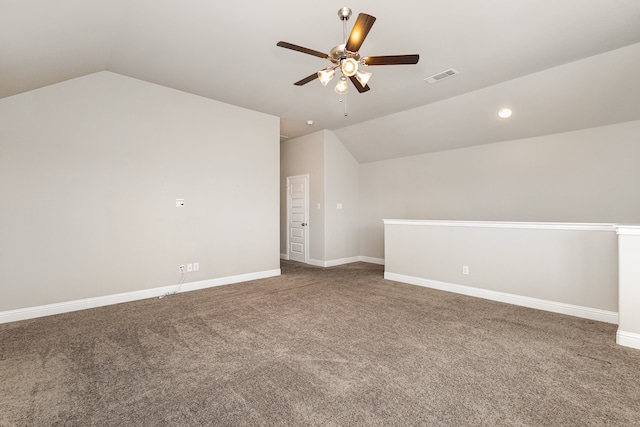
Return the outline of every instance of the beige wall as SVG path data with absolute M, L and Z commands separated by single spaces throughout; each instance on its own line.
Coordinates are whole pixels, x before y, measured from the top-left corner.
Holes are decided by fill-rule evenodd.
M 327 130 L 322 130 L 312 134 L 286 141 L 281 143 L 281 239 L 280 250 L 283 255 L 287 254 L 286 241 L 286 177 L 291 176 L 309 174 L 310 179 L 309 222 L 309 263 L 319 265 L 327 265 L 333 262 L 359 256 L 359 194 L 359 165 L 342 143 L 333 133 Z M 338 204 L 342 204 L 342 209 L 337 208 Z
M 638 194 L 640 147 L 640 120 L 621 124 L 547 136 L 504 142 L 360 165 L 360 255 L 384 258 L 383 218 L 506 221 L 640 223 L 640 198 Z
M 179 283 L 178 265 L 199 261 L 200 271 L 188 274 L 187 282 L 279 269 L 278 242 L 279 122 L 277 118 L 107 72 L 101 72 L 0 100 L 0 192 L 4 201 L 0 214 L 0 267 L 3 272 L 0 311 L 141 290 Z M 185 198 L 185 207 L 175 207 L 175 198 Z
M 499 223 L 500 227 L 476 221 L 467 226 L 453 226 L 446 222 L 423 222 L 403 224 L 399 220 L 397 224 L 385 225 L 385 274 L 394 274 L 480 289 L 490 291 L 610 312 L 618 312 L 618 269 L 617 236 L 612 225 L 604 226 L 589 230 L 581 224 L 563 224 L 564 228 L 550 229 L 544 222 L 533 229 L 534 223 L 526 223 L 524 228 L 506 223 Z M 468 274 L 463 274 L 462 266 L 469 267 Z
M 325 180 L 326 192 L 325 196 L 326 228 L 326 261 L 342 260 L 359 256 L 359 228 L 358 224 L 359 216 L 359 164 L 338 138 L 331 131 L 325 131 Z M 339 203 L 343 208 L 338 208 Z
M 620 284 L 619 303 L 620 319 L 618 335 L 618 342 L 624 345 L 628 345 L 636 348 L 640 348 L 640 236 L 640 227 L 623 226 L 618 230 L 619 236 L 619 268 Z
M 324 153 L 324 130 L 318 132 L 294 139 L 285 141 L 280 144 L 281 167 L 280 176 L 280 254 L 287 255 L 286 243 L 287 234 L 287 225 L 286 220 L 287 216 L 286 207 L 287 198 L 286 191 L 286 177 L 309 174 L 309 258 L 324 260 L 325 242 L 324 197 L 325 190 Z M 316 208 L 320 203 L 320 209 Z

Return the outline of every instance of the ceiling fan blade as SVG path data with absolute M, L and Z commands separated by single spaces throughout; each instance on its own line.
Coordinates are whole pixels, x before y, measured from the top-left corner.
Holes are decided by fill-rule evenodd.
M 400 55 L 378 56 L 370 56 L 363 58 L 364 65 L 392 65 L 413 64 L 417 64 L 419 60 L 419 54 L 414 54 L 412 55 Z
M 277 46 L 297 51 L 311 55 L 319 57 L 326 60 L 329 56 L 325 53 L 293 44 L 283 41 L 277 42 Z
M 368 33 L 375 22 L 376 18 L 368 14 L 360 13 L 354 25 L 348 40 L 344 49 L 351 52 L 358 52 Z
M 366 92 L 370 90 L 370 88 L 368 84 L 364 86 L 361 85 L 361 84 L 355 76 L 350 76 L 349 78 L 360 94 L 361 93 Z
M 318 78 L 318 76 L 317 72 L 316 72 L 294 83 L 294 85 L 299 86 L 301 86 L 310 82 Z

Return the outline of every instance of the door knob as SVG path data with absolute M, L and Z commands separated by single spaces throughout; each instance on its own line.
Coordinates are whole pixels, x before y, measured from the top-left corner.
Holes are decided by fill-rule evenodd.
M 301 226 L 307 226 L 307 223 L 302 223 Z

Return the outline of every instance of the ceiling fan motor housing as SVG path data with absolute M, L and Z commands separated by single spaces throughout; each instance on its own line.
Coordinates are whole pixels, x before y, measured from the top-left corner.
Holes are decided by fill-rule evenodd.
M 346 44 L 340 44 L 340 45 L 333 47 L 330 52 L 329 56 L 329 60 L 336 65 L 340 64 L 341 60 L 348 58 L 352 58 L 357 61 L 361 60 L 360 59 L 360 54 L 357 52 L 350 52 L 345 49 Z

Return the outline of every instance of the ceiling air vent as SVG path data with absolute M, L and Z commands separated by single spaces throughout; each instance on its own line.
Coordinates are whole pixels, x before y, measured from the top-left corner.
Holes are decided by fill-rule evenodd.
M 424 79 L 427 82 L 432 84 L 454 76 L 460 73 L 454 69 L 451 68 L 431 76 Z

